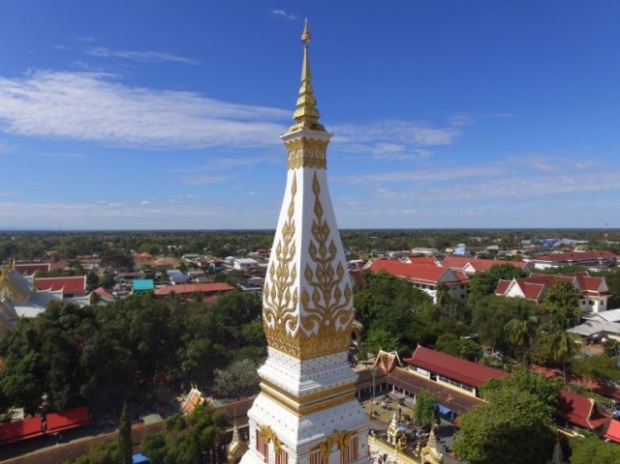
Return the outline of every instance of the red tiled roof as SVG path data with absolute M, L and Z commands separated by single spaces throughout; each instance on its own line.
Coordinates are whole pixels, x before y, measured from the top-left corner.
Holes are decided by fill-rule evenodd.
M 614 441 L 620 443 L 620 421 L 613 420 L 611 421 L 610 422 L 609 427 L 607 431 L 604 436 L 606 438 Z
M 115 300 L 116 298 L 113 294 L 104 288 L 102 287 L 100 287 L 96 289 L 95 288 L 94 292 L 104 298 L 110 299 L 111 300 Z
M 484 259 L 449 255 L 440 263 L 444 267 L 448 267 L 454 269 L 458 269 L 463 270 L 469 264 L 474 268 L 476 272 L 483 271 L 488 271 L 492 266 L 508 264 L 516 268 L 522 269 L 528 265 L 527 263 L 520 261 L 510 261 L 504 260 Z
M 155 295 L 167 295 L 171 293 L 184 294 L 191 294 L 195 292 L 203 293 L 232 291 L 236 288 L 225 282 L 216 282 L 214 283 L 182 284 L 180 285 L 168 285 L 155 290 Z
M 0 444 L 6 444 L 25 439 L 43 435 L 42 426 L 42 422 L 40 417 L 35 417 L 0 425 Z
M 507 375 L 502 370 L 495 369 L 473 362 L 424 347 L 418 346 L 410 358 L 403 359 L 406 363 L 413 365 L 474 387 L 478 387 L 491 378 L 499 378 Z
M 86 292 L 87 283 L 86 282 L 86 276 L 72 276 L 70 277 L 53 277 L 35 278 L 35 285 L 39 291 L 55 291 L 64 290 L 65 293 L 82 293 Z
M 416 282 L 436 285 L 446 272 L 452 272 L 444 268 L 420 264 L 411 264 L 393 260 L 375 260 L 368 269 L 374 272 L 384 271 L 394 276 L 407 279 Z M 460 280 L 455 275 L 455 282 Z
M 409 259 L 410 260 L 412 264 L 421 264 L 428 265 L 441 266 L 441 263 L 433 256 L 410 256 Z
M 560 391 L 561 396 L 559 410 L 559 415 L 570 423 L 579 427 L 591 430 L 596 429 L 610 420 L 609 418 L 602 415 L 597 408 L 594 400 L 565 390 Z
M 25 275 L 31 275 L 36 272 L 49 272 L 51 269 L 51 263 L 29 263 L 25 264 L 15 264 L 15 268 L 20 274 Z
M 79 407 L 60 413 L 50 413 L 46 415 L 46 433 L 53 433 L 78 427 L 90 423 L 90 419 L 87 407 Z
M 510 280 L 500 279 L 498 282 L 495 292 L 496 295 L 504 295 L 508 289 L 509 286 L 512 281 Z
M 529 277 L 513 279 L 521 289 L 526 298 L 540 301 L 543 296 L 544 290 L 549 288 L 555 283 L 560 281 L 569 282 L 576 285 L 582 294 L 594 295 L 598 296 L 610 293 L 604 290 L 605 286 L 604 278 L 596 277 L 592 277 L 586 274 L 564 275 L 531 274 Z M 506 280 L 500 280 L 496 289 L 496 294 L 501 295 L 505 294 L 509 286 L 505 284 Z
M 348 272 L 352 281 L 359 289 L 363 289 L 365 286 L 365 284 L 362 273 L 358 270 L 352 270 Z
M 551 262 L 566 261 L 580 261 L 594 259 L 613 259 L 617 257 L 614 253 L 607 251 L 587 251 L 583 252 L 555 253 L 531 257 L 533 261 L 547 261 Z
M 375 360 L 375 366 L 382 368 L 386 372 L 390 372 L 396 367 L 401 367 L 402 364 L 398 355 L 396 352 L 390 352 L 380 351 Z
M 465 393 L 461 393 L 455 389 L 444 386 L 431 380 L 412 373 L 402 368 L 397 368 L 387 375 L 389 383 L 409 392 L 415 394 L 422 392 L 435 396 L 442 405 L 449 408 L 457 414 L 463 414 L 467 412 L 474 406 L 484 404 L 483 400 Z

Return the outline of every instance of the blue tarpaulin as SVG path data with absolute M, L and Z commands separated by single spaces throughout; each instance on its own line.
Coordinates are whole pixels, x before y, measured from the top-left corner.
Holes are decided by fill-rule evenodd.
M 132 464 L 143 464 L 150 463 L 149 459 L 144 455 L 140 453 L 141 454 L 136 454 L 132 456 Z

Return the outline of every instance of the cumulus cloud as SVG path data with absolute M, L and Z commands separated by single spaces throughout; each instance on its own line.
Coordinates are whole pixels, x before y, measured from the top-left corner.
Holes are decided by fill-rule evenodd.
M 208 98 L 192 92 L 162 91 L 124 85 L 112 75 L 103 73 L 39 71 L 22 78 L 12 79 L 0 77 L 0 121 L 5 132 L 16 135 L 46 138 L 64 138 L 83 141 L 94 141 L 109 145 L 142 148 L 196 148 L 223 145 L 240 147 L 274 145 L 277 141 L 272 134 L 282 133 L 286 127 L 278 121 L 289 119 L 289 111 L 272 108 L 228 103 Z

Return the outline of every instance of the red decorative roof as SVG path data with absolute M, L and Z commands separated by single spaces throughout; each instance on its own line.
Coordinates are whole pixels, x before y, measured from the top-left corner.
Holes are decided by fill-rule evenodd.
M 418 346 L 410 358 L 403 359 L 406 363 L 463 383 L 474 387 L 478 387 L 491 378 L 498 378 L 506 376 L 506 373 L 500 370 L 492 368 L 441 352 L 426 348 L 422 346 Z
M 57 291 L 62 290 L 66 293 L 74 294 L 79 293 L 86 293 L 86 289 L 87 285 L 86 280 L 86 276 L 72 276 L 70 277 L 50 277 L 36 278 L 35 276 L 34 283 L 38 290 L 43 291 Z
M 365 282 L 362 274 L 359 270 L 355 269 L 356 270 L 350 270 L 349 273 L 352 283 L 360 289 L 366 288 L 365 287 Z
M 180 285 L 168 285 L 155 290 L 155 295 L 167 295 L 171 293 L 184 294 L 191 294 L 195 292 L 201 293 L 220 292 L 232 291 L 236 288 L 225 282 L 216 282 L 214 283 L 182 284 Z
M 78 427 L 90 423 L 90 419 L 87 407 L 79 407 L 77 408 L 71 409 L 62 413 L 50 413 L 46 415 L 46 433 L 53 433 Z
M 433 256 L 410 256 L 409 259 L 412 264 L 421 264 L 428 265 L 441 266 L 441 263 Z
M 620 421 L 613 420 L 611 421 L 610 422 L 609 427 L 607 431 L 603 437 L 609 439 L 618 443 L 620 443 Z
M 593 399 L 588 398 L 565 390 L 560 391 L 561 396 L 559 410 L 559 415 L 570 423 L 589 430 L 593 430 L 598 428 L 610 420 L 608 417 L 604 416 L 599 412 Z
M 0 444 L 5 444 L 14 442 L 25 439 L 43 435 L 42 422 L 40 417 L 35 417 L 0 425 Z
M 455 273 L 450 270 L 445 268 L 421 264 L 413 264 L 392 260 L 387 260 L 381 259 L 373 262 L 369 268 L 371 271 L 376 272 L 384 271 L 399 278 L 404 278 L 417 283 L 436 285 L 441 281 L 447 283 L 451 282 L 458 283 L 463 281 Z M 442 279 L 447 272 L 447 279 Z
M 490 270 L 491 267 L 497 265 L 510 265 L 516 268 L 522 269 L 527 267 L 529 264 L 521 261 L 508 261 L 504 260 L 484 259 L 449 255 L 441 263 L 442 267 L 447 267 L 452 269 L 463 270 L 469 265 L 473 268 L 475 272 L 486 271 Z
M 528 277 L 524 278 L 517 278 L 511 281 L 518 285 L 525 298 L 534 300 L 541 301 L 544 295 L 545 290 L 551 287 L 554 283 L 562 281 L 572 283 L 581 293 L 582 297 L 587 295 L 596 296 L 600 296 L 609 294 L 606 283 L 604 278 L 598 277 L 592 277 L 584 273 L 572 275 L 558 275 L 532 274 Z M 505 295 L 509 289 L 510 284 L 506 284 L 507 280 L 499 280 L 495 293 L 498 295 Z
M 380 351 L 375 360 L 374 365 L 386 372 L 390 372 L 394 370 L 394 368 L 403 366 L 398 355 L 396 352 L 387 352 L 380 350 Z
M 45 263 L 25 263 L 15 264 L 15 268 L 20 274 L 25 275 L 31 275 L 37 272 L 49 272 L 58 269 L 63 269 L 67 263 L 58 261 L 53 263 L 49 262 Z

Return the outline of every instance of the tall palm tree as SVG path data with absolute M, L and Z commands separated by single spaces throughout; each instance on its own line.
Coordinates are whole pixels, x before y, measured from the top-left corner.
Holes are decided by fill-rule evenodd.
M 539 327 L 539 322 L 538 318 L 528 306 L 524 304 L 520 304 L 518 310 L 518 316 L 507 322 L 504 328 L 508 332 L 509 340 L 514 344 L 521 348 L 523 352 L 523 362 L 524 368 L 527 364 L 528 354 L 532 343 L 538 333 Z
M 561 314 L 557 314 L 551 326 L 548 341 L 548 348 L 551 359 L 555 362 L 561 362 L 563 374 L 565 384 L 567 382 L 566 373 L 566 362 L 571 359 L 577 350 L 577 345 L 575 340 L 571 334 L 567 331 L 570 326 L 570 322 L 569 318 Z

